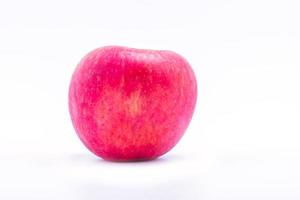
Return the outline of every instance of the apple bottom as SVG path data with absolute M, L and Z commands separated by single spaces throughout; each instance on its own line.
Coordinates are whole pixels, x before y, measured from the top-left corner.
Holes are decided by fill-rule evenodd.
M 102 100 L 95 108 L 90 110 L 94 117 L 86 117 L 80 120 L 80 123 L 77 124 L 78 135 L 81 140 L 89 150 L 98 156 L 106 160 L 115 161 L 139 161 L 152 160 L 164 154 L 174 147 L 176 143 L 180 140 L 187 126 L 189 119 L 182 119 L 182 115 L 176 115 L 170 111 L 169 114 L 174 115 L 168 117 L 168 113 L 162 112 L 162 110 L 158 108 L 152 111 L 145 111 L 134 117 L 132 112 L 113 112 L 112 109 L 115 106 L 104 107 L 103 103 L 107 101 Z M 117 96 L 112 94 L 111 99 Z M 122 109 L 127 106 L 121 105 Z

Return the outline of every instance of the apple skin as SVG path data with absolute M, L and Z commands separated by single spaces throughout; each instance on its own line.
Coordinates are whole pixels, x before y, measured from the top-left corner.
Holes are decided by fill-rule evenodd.
M 72 77 L 69 90 L 69 109 L 73 125 L 80 139 L 89 150 L 98 156 L 106 160 L 117 161 L 128 161 L 151 160 L 164 154 L 174 147 L 183 135 L 189 124 L 194 111 L 197 97 L 197 84 L 195 75 L 191 67 L 183 57 L 171 51 L 147 50 L 116 46 L 106 46 L 95 50 L 86 55 L 78 65 Z

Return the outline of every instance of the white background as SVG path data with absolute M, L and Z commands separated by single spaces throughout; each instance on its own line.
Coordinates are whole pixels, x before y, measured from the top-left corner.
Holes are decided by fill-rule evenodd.
M 181 0 L 122 0 L 98 1 L 54 0 L 49 1 L 27 0 L 0 0 L 0 199 L 7 200 L 15 199 L 44 200 L 52 199 L 97 200 L 141 199 L 148 200 L 160 199 L 185 200 L 248 200 L 283 199 L 295 200 L 300 198 L 300 61 L 300 4 L 298 0 L 227 0 Z M 187 58 L 195 70 L 198 81 L 199 92 L 197 106 L 192 122 L 184 137 L 172 151 L 161 158 L 151 162 L 131 163 L 112 163 L 101 160 L 86 150 L 77 137 L 71 124 L 67 104 L 68 85 L 75 66 L 84 55 L 91 50 L 104 45 L 121 45 L 139 48 L 160 49 L 167 49 L 175 51 Z

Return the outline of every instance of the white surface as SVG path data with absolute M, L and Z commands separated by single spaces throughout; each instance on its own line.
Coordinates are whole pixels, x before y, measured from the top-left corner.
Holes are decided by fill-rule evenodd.
M 207 1 L 144 0 L 80 1 L 42 1 L 0 0 L 0 185 L 0 199 L 65 199 L 104 199 L 111 200 L 126 199 L 223 200 L 227 199 L 246 200 L 284 199 L 295 200 L 300 198 L 300 102 L 300 50 L 299 1 L 277 1 L 265 0 L 243 1 L 237 0 L 223 1 L 219 0 Z M 89 51 L 100 46 L 112 44 L 123 45 L 140 48 L 165 49 L 174 50 L 187 58 L 193 67 L 198 78 L 199 89 L 198 104 L 192 123 L 181 142 L 168 154 L 154 162 L 132 163 L 110 163 L 97 158 L 87 151 L 79 141 L 71 125 L 67 107 L 67 94 L 70 77 L 78 61 Z

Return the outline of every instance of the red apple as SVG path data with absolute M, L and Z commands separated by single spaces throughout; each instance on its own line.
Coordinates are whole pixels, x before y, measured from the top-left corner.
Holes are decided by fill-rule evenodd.
M 89 150 L 106 160 L 123 161 L 150 160 L 158 157 L 164 154 L 174 147 L 184 133 L 193 115 L 197 96 L 197 86 L 196 79 L 191 67 L 183 57 L 171 51 L 146 50 L 115 46 L 107 46 L 95 50 L 86 55 L 78 65 L 72 77 L 69 92 L 69 108 L 73 125 L 80 139 Z

